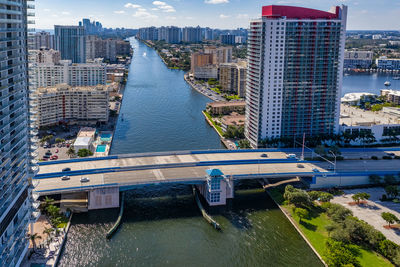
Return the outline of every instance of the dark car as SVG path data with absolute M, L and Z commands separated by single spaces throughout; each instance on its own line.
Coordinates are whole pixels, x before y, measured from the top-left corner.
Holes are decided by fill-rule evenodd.
M 62 170 L 63 172 L 70 171 L 71 171 L 71 168 L 67 167 L 68 168 L 63 168 Z
M 260 156 L 266 158 L 268 157 L 268 155 L 264 153 L 265 154 L 261 154 Z

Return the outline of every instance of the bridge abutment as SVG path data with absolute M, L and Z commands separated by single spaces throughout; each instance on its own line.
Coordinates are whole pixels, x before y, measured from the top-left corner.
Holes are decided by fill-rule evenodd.
M 201 185 L 196 186 L 207 202 L 211 206 L 226 205 L 226 200 L 234 197 L 234 184 L 233 180 L 227 177 L 218 169 L 210 169 L 205 172 L 207 173 L 206 178 L 206 182 Z
M 88 210 L 100 209 L 115 208 L 119 207 L 120 206 L 119 193 L 119 187 L 110 187 L 108 188 L 103 188 L 90 190 L 88 193 Z

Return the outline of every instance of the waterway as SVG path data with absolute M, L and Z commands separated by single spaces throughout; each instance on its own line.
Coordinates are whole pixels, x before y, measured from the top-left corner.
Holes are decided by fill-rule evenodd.
M 262 190 L 254 189 L 258 185 L 238 184 L 235 199 L 226 207 L 219 210 L 212 210 L 215 219 L 221 224 L 223 232 L 217 232 L 205 221 L 197 207 L 190 187 L 185 185 L 161 187 L 144 187 L 128 192 L 122 224 L 114 237 L 109 241 L 104 238 L 118 216 L 118 209 L 91 212 L 74 216 L 72 224 L 59 266 L 323 266 L 285 217 Z M 111 154 L 192 149 L 211 149 L 222 148 L 218 135 L 206 123 L 200 112 L 210 100 L 190 88 L 183 80 L 183 71 L 167 69 L 156 52 L 132 38 L 132 44 L 135 50 L 124 95 L 121 112 L 124 116 L 119 118 L 113 140 Z M 368 92 L 377 93 L 384 87 L 383 83 L 387 80 L 392 82 L 391 88 L 400 89 L 400 81 L 392 80 L 391 76 L 385 74 L 357 75 L 344 76 L 342 93 L 355 92 Z
M 190 186 L 184 185 L 161 187 L 144 187 L 129 192 L 126 196 L 125 214 L 120 228 L 111 240 L 107 241 L 105 237 L 107 230 L 111 228 L 118 215 L 118 210 L 94 211 L 84 214 L 75 214 L 59 266 L 268 266 L 322 266 L 322 264 L 286 218 L 262 189 L 252 189 L 260 186 L 237 185 L 238 190 L 234 199 L 228 207 L 212 211 L 224 231 L 219 232 L 212 228 L 203 218 L 196 205 Z M 119 118 L 114 137 L 111 154 L 190 149 L 209 149 L 222 148 L 218 135 L 206 123 L 200 112 L 210 100 L 190 88 L 183 80 L 183 72 L 166 68 L 155 51 L 133 39 L 132 44 L 135 50 L 122 105 L 123 120 Z

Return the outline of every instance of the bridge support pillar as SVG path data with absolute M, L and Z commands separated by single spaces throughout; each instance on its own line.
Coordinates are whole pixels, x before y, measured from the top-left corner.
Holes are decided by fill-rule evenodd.
M 210 169 L 205 172 L 207 173 L 206 177 L 207 179 L 205 183 L 197 186 L 200 192 L 206 200 L 209 205 L 211 206 L 226 205 L 226 200 L 234 197 L 234 185 L 233 180 L 228 178 L 218 169 Z
M 119 188 L 117 187 L 108 187 L 110 188 L 106 188 L 94 189 L 88 192 L 88 209 L 91 210 L 98 209 L 115 208 L 119 207 L 120 203 L 119 202 Z

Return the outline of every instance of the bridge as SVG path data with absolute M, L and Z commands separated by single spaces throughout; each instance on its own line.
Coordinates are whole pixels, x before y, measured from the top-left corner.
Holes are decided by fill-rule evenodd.
M 372 173 L 383 174 L 398 174 L 400 167 L 392 161 L 365 161 L 357 160 L 338 162 L 337 171 L 333 172 L 329 167 L 330 163 L 323 163 L 315 161 L 303 161 L 296 159 L 287 158 L 287 153 L 294 152 L 298 154 L 299 150 L 259 149 L 261 150 L 242 150 L 184 151 L 134 154 L 52 161 L 39 163 L 40 171 L 34 179 L 41 181 L 35 191 L 40 195 L 63 194 L 77 192 L 86 192 L 108 188 L 117 188 L 116 192 L 128 190 L 141 186 L 178 183 L 202 186 L 207 182 L 206 169 L 219 169 L 229 181 L 245 179 L 307 177 L 312 185 L 318 186 L 347 185 L 350 180 L 344 177 L 358 177 L 364 181 Z M 396 149 L 382 150 L 372 150 L 350 149 L 346 152 L 350 155 L 362 153 L 387 153 L 387 151 L 394 151 L 398 153 Z M 83 183 L 79 180 L 85 176 L 91 181 Z M 69 176 L 70 180 L 60 180 L 63 175 Z M 66 168 L 70 168 L 70 171 L 61 171 Z

